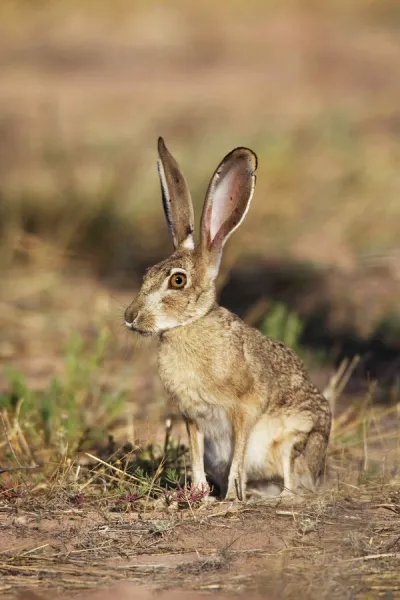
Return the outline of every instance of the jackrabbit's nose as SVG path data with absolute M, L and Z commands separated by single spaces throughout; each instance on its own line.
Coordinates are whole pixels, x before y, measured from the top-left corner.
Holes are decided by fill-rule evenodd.
M 124 319 L 125 317 L 125 325 L 129 328 L 131 329 L 133 325 L 133 322 L 136 316 L 133 311 L 130 307 L 128 307 L 125 312 Z

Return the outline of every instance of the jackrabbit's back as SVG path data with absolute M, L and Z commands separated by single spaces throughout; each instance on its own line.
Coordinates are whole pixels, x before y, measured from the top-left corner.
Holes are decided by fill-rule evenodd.
M 221 307 L 216 307 L 204 317 L 182 328 L 177 328 L 163 334 L 159 357 L 160 373 L 167 390 L 176 397 L 186 396 L 186 403 L 193 402 L 199 410 L 203 403 L 213 405 L 217 403 L 228 409 L 236 402 L 258 403 L 253 408 L 261 413 L 282 414 L 311 410 L 325 414 L 330 412 L 327 402 L 310 380 L 299 357 L 283 343 L 267 338 L 255 329 L 248 326 L 235 315 Z

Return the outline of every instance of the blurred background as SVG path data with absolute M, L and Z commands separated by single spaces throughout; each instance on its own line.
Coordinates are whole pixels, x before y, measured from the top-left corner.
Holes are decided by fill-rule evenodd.
M 364 0 L 211 2 L 119 0 L 1 0 L 0 9 L 0 272 L 0 390 L 24 381 L 25 389 L 41 390 L 86 355 L 86 349 L 107 339 L 108 348 L 96 377 L 107 382 L 110 390 L 124 389 L 135 417 L 155 419 L 172 411 L 157 378 L 155 345 L 134 340 L 123 327 L 123 311 L 139 286 L 143 269 L 170 253 L 171 245 L 162 208 L 156 165 L 156 137 L 162 135 L 188 178 L 199 217 L 208 180 L 220 159 L 236 145 L 250 146 L 259 156 L 257 189 L 248 216 L 226 247 L 220 281 L 221 303 L 270 335 L 285 340 L 301 354 L 322 388 L 342 357 L 362 356 L 353 392 L 362 391 L 376 376 L 384 385 L 383 399 L 399 399 L 400 309 L 400 8 L 397 0 Z

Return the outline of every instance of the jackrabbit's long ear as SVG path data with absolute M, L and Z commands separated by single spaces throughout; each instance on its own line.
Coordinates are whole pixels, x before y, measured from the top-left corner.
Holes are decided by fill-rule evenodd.
M 240 147 L 235 149 L 226 156 L 219 165 L 210 182 L 207 192 L 201 220 L 201 236 L 202 252 L 208 255 L 212 267 L 217 273 L 221 257 L 223 247 L 227 239 L 242 222 L 249 207 L 255 186 L 256 178 L 255 173 L 257 166 L 257 156 L 249 149 Z
M 169 228 L 172 236 L 175 249 L 181 246 L 188 248 L 194 248 L 193 232 L 194 230 L 194 220 L 193 207 L 191 199 L 190 192 L 185 179 L 176 161 L 168 150 L 162 137 L 158 138 L 158 151 L 159 157 L 157 164 L 161 185 L 162 197 L 164 210 Z

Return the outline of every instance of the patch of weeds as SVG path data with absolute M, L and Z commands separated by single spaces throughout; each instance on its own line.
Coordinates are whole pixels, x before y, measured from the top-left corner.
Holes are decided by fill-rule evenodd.
M 12 481 L 13 480 L 7 480 L 9 481 L 0 482 L 0 504 L 3 502 L 10 503 L 23 497 L 25 492 L 19 484 Z
M 168 505 L 176 502 L 180 508 L 195 507 L 199 505 L 207 496 L 209 492 L 209 487 L 206 483 L 199 486 L 182 486 L 177 482 L 174 490 L 166 490 L 165 495 L 166 501 Z
M 86 463 L 80 478 L 83 489 L 88 485 L 87 480 L 110 493 L 116 502 L 113 509 L 117 511 L 128 509 L 135 505 L 139 508 L 150 499 L 160 498 L 168 504 L 179 500 L 179 503 L 198 502 L 193 491 L 189 492 L 186 483 L 187 478 L 188 448 L 181 443 L 171 435 L 171 424 L 167 422 L 164 444 L 148 444 L 143 447 L 133 446 L 128 443 L 121 448 L 108 454 L 105 448 L 96 455 L 85 453 L 91 463 Z M 77 490 L 82 489 L 77 486 Z
M 142 498 L 144 494 L 142 494 L 138 491 L 135 491 L 130 493 L 128 492 L 122 492 L 120 497 L 119 498 L 119 502 L 121 503 L 132 504 L 136 502 Z
M 125 402 L 125 390 L 110 390 L 100 382 L 101 368 L 105 358 L 109 335 L 107 330 L 103 329 L 99 334 L 92 348 L 88 348 L 83 339 L 75 333 L 71 336 L 66 346 L 64 356 L 65 375 L 51 378 L 45 390 L 37 391 L 30 388 L 22 374 L 13 369 L 5 368 L 4 371 L 9 383 L 9 391 L 0 395 L 0 406 L 8 431 L 8 435 L 17 454 L 39 459 L 43 451 L 50 450 L 59 456 L 72 456 L 74 452 L 96 447 L 104 440 L 121 412 Z

